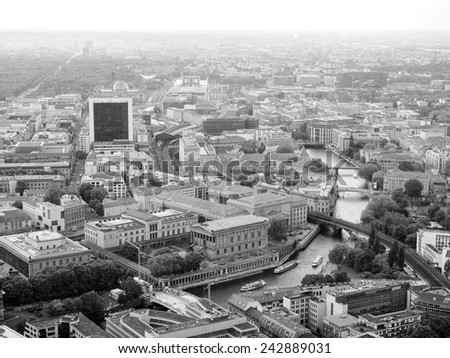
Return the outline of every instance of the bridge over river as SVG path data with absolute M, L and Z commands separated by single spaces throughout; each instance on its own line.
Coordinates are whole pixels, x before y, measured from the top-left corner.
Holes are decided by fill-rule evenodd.
M 419 276 L 420 276 L 432 286 L 441 286 L 450 289 L 450 280 L 445 277 L 414 250 L 405 245 L 405 260 L 411 268 L 415 270 Z M 312 213 L 308 213 L 308 221 L 317 224 L 326 224 L 335 229 L 345 229 L 350 231 L 368 235 L 370 234 L 370 227 L 361 224 L 357 224 L 324 215 Z M 381 233 L 377 233 L 381 242 L 388 247 L 392 247 L 395 241 L 392 237 Z

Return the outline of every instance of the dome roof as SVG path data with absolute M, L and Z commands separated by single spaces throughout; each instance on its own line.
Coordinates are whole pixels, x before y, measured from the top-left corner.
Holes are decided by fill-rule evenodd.
M 129 91 L 129 88 L 126 82 L 122 81 L 116 81 L 113 86 L 113 91 L 118 92 L 125 92 Z

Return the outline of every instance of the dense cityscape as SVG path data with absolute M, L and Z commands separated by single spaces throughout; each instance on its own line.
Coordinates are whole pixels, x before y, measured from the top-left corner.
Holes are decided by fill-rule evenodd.
M 283 32 L 238 34 L 233 32 L 147 33 L 71 33 L 12 31 L 1 33 L 0 47 L 0 337 L 11 338 L 359 338 L 450 337 L 450 113 L 450 42 L 444 35 L 432 32 L 411 33 Z

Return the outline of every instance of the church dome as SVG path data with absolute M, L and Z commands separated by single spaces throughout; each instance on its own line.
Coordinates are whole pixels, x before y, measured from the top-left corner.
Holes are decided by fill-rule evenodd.
M 129 91 L 129 88 L 126 82 L 122 81 L 116 81 L 113 86 L 113 91 L 116 92 L 125 92 Z

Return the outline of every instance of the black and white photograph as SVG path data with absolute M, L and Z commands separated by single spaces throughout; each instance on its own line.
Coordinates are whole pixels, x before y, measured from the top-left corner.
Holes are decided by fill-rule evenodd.
M 85 341 L 50 340 L 38 341 L 1 340 L 0 349 L 6 358 L 20 354 L 49 358 L 66 352 L 71 357 L 86 355 L 175 357 L 237 357 L 360 356 L 361 351 L 347 352 L 351 346 L 367 350 L 370 357 L 389 355 L 389 347 L 403 348 L 411 358 L 430 353 L 418 338 L 450 338 L 450 0 L 394 0 L 362 1 L 352 0 L 104 1 L 2 1 L 0 27 L 0 338 L 102 338 Z M 363 345 L 357 338 L 382 338 Z M 445 350 L 445 340 L 433 340 L 437 346 Z

